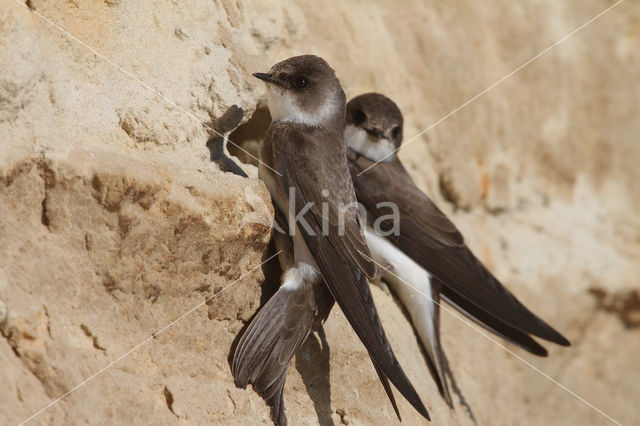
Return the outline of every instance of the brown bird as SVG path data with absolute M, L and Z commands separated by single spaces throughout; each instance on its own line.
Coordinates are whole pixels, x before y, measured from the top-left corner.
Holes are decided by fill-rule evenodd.
M 251 323 L 240 340 L 233 361 L 232 369 L 237 385 L 244 388 L 250 382 L 272 407 L 272 418 L 278 423 L 286 422 L 282 394 L 288 363 L 313 327 L 325 319 L 335 298 L 357 335 L 365 346 L 396 413 L 400 417 L 389 383 L 389 379 L 422 416 L 429 419 L 427 410 L 400 366 L 384 333 L 368 284 L 368 277 L 375 276 L 376 268 L 371 259 L 356 206 L 355 194 L 348 167 L 344 142 L 345 96 L 339 81 L 326 61 L 316 56 L 306 55 L 288 59 L 273 66 L 269 73 L 258 73 L 253 75 L 266 82 L 269 108 L 273 121 L 267 132 L 262 151 L 260 173 L 280 213 L 287 218 L 290 238 L 278 244 L 288 249 L 282 263 L 285 269 L 284 283 Z
M 366 208 L 366 240 L 376 263 L 391 266 L 384 276 L 406 307 L 427 354 L 435 368 L 443 396 L 451 407 L 451 400 L 446 378 L 446 361 L 440 344 L 439 327 L 439 302 L 440 296 L 459 311 L 488 330 L 536 355 L 547 356 L 547 350 L 528 335 L 534 335 L 561 345 L 568 346 L 569 341 L 528 309 L 486 269 L 466 245 L 458 229 L 415 184 L 395 154 L 402 142 L 403 128 L 403 116 L 394 102 L 380 94 L 370 93 L 353 98 L 347 105 L 345 139 L 348 149 L 349 165 L 358 201 Z

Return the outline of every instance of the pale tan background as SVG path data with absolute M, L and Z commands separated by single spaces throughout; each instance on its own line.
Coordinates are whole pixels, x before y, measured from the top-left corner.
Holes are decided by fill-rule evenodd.
M 30 12 L 21 1 L 2 0 L 0 8 L 0 317 L 0 424 L 20 422 L 237 278 L 232 287 L 33 420 L 38 424 L 268 423 L 268 411 L 253 391 L 235 389 L 226 360 L 233 338 L 258 306 L 263 275 L 258 266 L 268 238 L 268 228 L 241 221 L 252 209 L 246 198 L 267 201 L 268 194 L 260 182 L 221 173 L 209 162 L 202 122 L 218 116 L 234 103 L 245 109 L 248 119 L 263 99 L 263 85 L 249 75 L 289 56 L 311 52 L 325 57 L 336 69 L 349 96 L 375 90 L 393 97 L 406 115 L 405 138 L 412 137 L 609 6 L 613 1 L 369 2 L 190 1 L 27 1 L 41 14 L 105 56 L 112 64 Z M 458 224 L 474 251 L 524 302 L 572 340 L 573 348 L 550 347 L 550 357 L 539 360 L 507 344 L 509 349 L 625 425 L 638 420 L 639 373 L 640 181 L 640 3 L 628 0 L 409 145 L 400 153 L 416 180 Z M 480 425 L 609 424 L 609 420 L 454 317 L 443 312 L 443 343 L 460 385 Z M 364 350 L 336 308 L 325 326 L 331 358 L 313 337 L 296 357 L 285 388 L 290 423 L 389 424 L 396 420 Z M 373 293 L 392 343 L 437 424 L 471 424 L 462 406 L 451 412 L 439 396 L 409 324 L 395 301 L 375 288 Z M 255 134 L 265 122 L 257 117 L 236 135 L 255 150 Z M 398 401 L 407 425 L 420 420 L 405 401 Z

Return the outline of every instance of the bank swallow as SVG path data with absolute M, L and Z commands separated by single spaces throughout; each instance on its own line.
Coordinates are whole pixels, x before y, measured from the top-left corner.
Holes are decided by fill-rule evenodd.
M 567 347 L 569 341 L 528 309 L 486 269 L 465 244 L 463 237 L 455 226 L 415 184 L 395 154 L 385 157 L 401 146 L 403 131 L 403 117 L 395 103 L 383 95 L 371 93 L 353 98 L 347 105 L 345 133 L 350 169 L 358 200 L 366 209 L 368 225 L 365 231 L 366 240 L 376 263 L 392 266 L 384 275 L 409 312 L 413 324 L 428 355 L 436 370 L 444 398 L 451 406 L 451 400 L 445 376 L 446 364 L 440 343 L 438 302 L 440 296 L 457 310 L 488 330 L 536 355 L 547 356 L 547 350 L 529 336 L 533 335 Z M 390 205 L 395 206 L 397 214 L 391 214 Z M 371 165 L 384 158 L 382 162 L 369 169 Z M 397 232 L 391 232 L 394 225 L 398 226 Z
M 356 200 L 347 161 L 344 142 L 345 96 L 339 81 L 326 61 L 316 56 L 305 55 L 288 59 L 273 66 L 269 73 L 255 73 L 256 77 L 266 82 L 268 104 L 272 119 L 263 145 L 259 173 L 270 192 L 279 215 L 286 217 L 290 238 L 278 237 L 280 246 L 285 248 L 281 262 L 285 271 L 282 286 L 253 320 L 242 337 L 235 353 L 232 368 L 236 384 L 243 388 L 250 384 L 271 404 L 274 421 L 285 420 L 282 391 L 289 361 L 311 330 L 326 318 L 335 299 L 368 352 L 384 388 L 399 418 L 399 413 L 389 382 L 390 380 L 420 414 L 429 419 L 428 412 L 399 364 L 388 342 L 373 301 L 368 282 L 376 273 L 376 268 L 370 256 L 356 206 Z

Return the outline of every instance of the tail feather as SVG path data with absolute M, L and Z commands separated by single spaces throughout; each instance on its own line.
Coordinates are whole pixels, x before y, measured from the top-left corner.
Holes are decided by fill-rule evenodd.
M 303 343 L 313 327 L 314 319 L 314 311 L 310 309 L 300 309 L 300 305 L 296 304 L 296 292 L 281 287 L 256 316 L 251 323 L 240 340 L 233 358 L 232 371 L 236 385 L 241 388 L 246 388 L 247 384 L 252 384 L 253 388 L 265 401 L 271 409 L 272 420 L 279 425 L 287 425 L 283 396 L 283 391 L 289 363 L 295 353 Z M 291 316 L 295 317 L 294 325 L 286 319 Z
M 254 318 L 240 339 L 232 360 L 232 372 L 237 387 L 244 388 L 250 383 L 271 409 L 272 420 L 278 425 L 286 425 L 287 421 L 284 406 L 283 391 L 289 364 L 293 356 L 302 345 L 312 330 L 316 329 L 327 317 L 333 305 L 334 301 L 323 281 L 311 282 L 302 280 L 298 282 L 286 282 L 269 300 Z

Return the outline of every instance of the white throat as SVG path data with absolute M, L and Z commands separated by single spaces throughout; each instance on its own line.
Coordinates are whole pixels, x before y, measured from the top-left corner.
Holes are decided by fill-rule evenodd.
M 312 126 L 324 126 L 329 119 L 336 113 L 336 106 L 334 102 L 327 102 L 317 113 L 309 113 L 300 108 L 294 96 L 293 96 L 285 90 L 270 84 L 267 87 L 267 97 L 268 105 L 273 122 L 280 121 L 296 123 Z
M 362 128 L 351 125 L 347 125 L 345 128 L 344 135 L 345 142 L 347 146 L 355 151 L 373 161 L 380 162 L 378 161 L 387 162 L 393 160 L 395 155 L 394 151 L 395 149 L 394 145 L 389 139 L 385 138 L 379 140 L 375 140 Z

